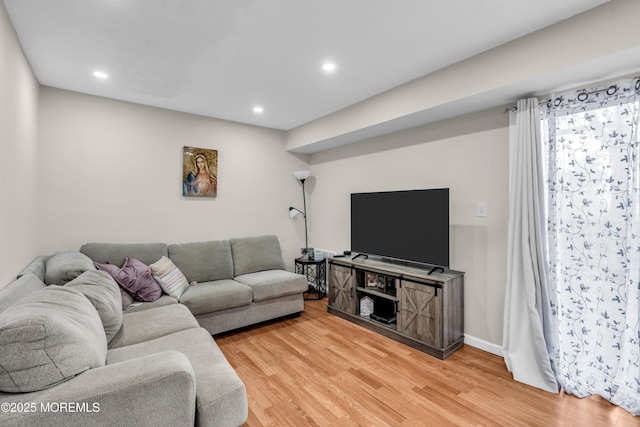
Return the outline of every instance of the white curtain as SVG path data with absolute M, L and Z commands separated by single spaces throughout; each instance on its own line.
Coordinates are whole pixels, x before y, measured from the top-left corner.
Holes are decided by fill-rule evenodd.
M 510 118 L 510 195 L 507 282 L 504 323 L 504 344 L 505 360 L 515 379 L 557 393 L 558 386 L 579 397 L 599 395 L 636 415 L 640 412 L 640 77 L 608 86 L 564 93 L 542 104 L 535 99 L 521 100 Z
M 640 266 L 640 140 L 638 125 L 640 118 L 640 79 L 631 79 L 604 87 L 563 94 L 542 106 L 548 156 L 548 222 L 550 281 L 555 336 L 549 350 L 557 380 L 564 390 L 578 396 L 599 395 L 635 414 L 640 415 L 640 335 L 639 328 Z
M 549 303 L 547 281 L 547 268 L 544 195 L 542 143 L 541 139 L 540 112 L 537 98 L 518 101 L 517 111 L 510 113 L 510 137 L 509 154 L 510 158 L 508 252 L 503 341 L 504 360 L 516 380 L 554 393 L 558 393 L 558 386 L 551 365 L 545 337 L 545 327 L 549 333 Z

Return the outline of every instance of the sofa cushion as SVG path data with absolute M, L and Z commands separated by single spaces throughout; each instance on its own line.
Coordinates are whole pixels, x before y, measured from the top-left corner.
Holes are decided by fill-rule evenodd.
M 109 263 L 119 266 L 123 265 L 127 256 L 139 260 L 144 264 L 148 265 L 158 260 L 163 256 L 168 256 L 166 243 L 86 243 L 80 247 L 80 252 L 86 255 L 94 261 L 101 263 Z
M 198 323 L 188 308 L 180 304 L 172 304 L 156 308 L 137 312 L 128 313 L 123 316 L 122 326 L 120 330 L 109 344 L 109 349 L 135 344 L 154 339 L 187 329 L 200 327 Z
M 250 304 L 252 300 L 253 293 L 251 288 L 233 280 L 226 279 L 216 281 L 199 283 L 195 286 L 190 286 L 184 293 L 180 299 L 181 303 L 188 307 L 195 316 Z
M 282 257 L 280 245 L 277 237 L 273 235 L 266 236 L 237 238 L 230 239 L 230 243 L 233 255 L 234 271 L 234 277 L 249 273 L 267 270 L 285 269 L 285 264 Z
M 141 302 L 137 301 L 133 303 L 128 307 L 124 311 L 125 315 L 127 313 L 142 311 L 146 310 L 160 307 L 168 305 L 175 305 L 179 304 L 177 300 L 163 293 L 163 294 L 158 300 L 151 302 Z
M 131 294 L 120 286 L 119 285 L 120 290 L 121 300 L 122 310 L 126 310 L 134 301 L 134 300 Z
M 48 285 L 54 284 L 59 285 L 63 285 L 77 277 L 84 272 L 88 270 L 94 270 L 95 268 L 91 259 L 82 253 L 76 252 L 59 252 L 47 259 L 46 263 L 45 278 L 44 282 Z
M 107 353 L 107 342 L 100 318 L 94 307 L 84 295 L 71 287 L 64 287 L 52 285 L 32 293 L 14 304 L 0 314 L 0 390 L 7 392 L 26 392 L 40 390 L 66 380 L 89 369 L 104 366 Z
M 130 293 L 134 300 L 151 302 L 157 300 L 162 294 L 162 290 L 160 286 L 153 277 L 149 266 L 134 258 L 125 257 L 125 262 L 121 268 L 109 263 L 101 263 L 95 262 L 95 267 L 110 274 L 121 287 Z
M 225 240 L 217 241 L 198 242 L 177 244 L 172 244 L 168 246 L 169 257 L 186 277 L 188 281 L 193 281 L 202 282 L 225 279 L 232 279 L 234 270 L 232 256 L 229 242 Z
M 189 283 L 184 275 L 169 258 L 164 256 L 159 260 L 149 266 L 153 275 L 153 276 L 160 285 L 163 291 L 175 299 L 179 299 L 187 288 L 189 287 Z
M 17 278 L 21 277 L 28 274 L 33 274 L 37 276 L 41 280 L 44 282 L 45 278 L 46 262 L 50 256 L 38 256 L 26 267 L 18 274 Z
M 5 287 L 0 290 L 0 313 L 10 306 L 24 297 L 46 286 L 39 277 L 33 274 L 25 274 Z
M 248 402 L 244 385 L 211 336 L 204 328 L 193 328 L 141 343 L 109 350 L 107 360 L 109 365 L 165 351 L 180 351 L 189 359 L 196 377 L 196 426 L 239 426 L 245 424 L 248 414 Z
M 81 292 L 92 304 L 98 313 L 102 323 L 108 343 L 115 335 L 121 329 L 123 316 L 122 311 L 122 304 L 120 292 L 120 287 L 108 273 L 101 271 L 91 270 L 85 272 L 65 285 Z
M 308 289 L 308 283 L 305 276 L 282 270 L 269 270 L 237 276 L 234 280 L 249 286 L 253 289 L 253 301 L 261 301 L 279 297 L 303 292 Z

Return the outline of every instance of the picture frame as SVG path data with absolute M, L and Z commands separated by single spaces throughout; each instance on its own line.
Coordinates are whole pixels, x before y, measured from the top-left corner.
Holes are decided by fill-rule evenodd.
M 384 292 L 386 288 L 386 277 L 383 275 L 378 275 L 378 281 L 377 286 L 380 291 Z
M 367 296 L 366 296 L 360 299 L 360 315 L 368 318 L 374 311 L 374 303 L 373 299 Z
M 397 293 L 396 279 L 392 277 L 387 277 L 385 289 L 385 293 L 392 295 L 396 295 Z
M 376 273 L 368 272 L 366 274 L 365 280 L 365 284 L 367 288 L 377 288 L 378 286 L 378 276 Z
M 184 197 L 209 197 L 213 198 L 217 197 L 217 189 L 218 179 L 217 175 L 218 163 L 218 150 L 185 146 L 183 148 L 183 162 L 182 191 Z

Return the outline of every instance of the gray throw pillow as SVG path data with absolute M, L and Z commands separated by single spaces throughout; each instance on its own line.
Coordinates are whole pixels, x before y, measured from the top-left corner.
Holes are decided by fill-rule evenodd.
M 279 269 L 285 269 L 285 264 L 283 259 L 279 242 L 275 235 L 270 235 L 266 236 L 237 238 L 230 239 L 233 258 L 234 270 L 234 277 L 250 273 L 261 271 Z
M 71 287 L 63 287 L 54 285 L 39 290 L 21 299 L 0 314 L 0 391 L 13 393 L 35 391 L 44 389 L 71 378 L 89 369 L 105 366 L 107 351 L 107 341 L 98 313 L 86 297 Z
M 61 252 L 53 255 L 46 262 L 45 278 L 44 282 L 48 285 L 56 284 L 57 285 L 63 285 L 77 277 L 85 271 L 95 269 L 93 262 L 90 258 L 83 254 L 78 252 Z
M 95 270 L 90 270 L 83 273 L 75 279 L 67 283 L 65 286 L 70 287 L 79 291 L 91 302 L 100 317 L 106 336 L 108 343 L 113 337 L 121 328 L 123 319 L 122 306 L 122 300 L 119 286 L 111 276 L 106 272 Z

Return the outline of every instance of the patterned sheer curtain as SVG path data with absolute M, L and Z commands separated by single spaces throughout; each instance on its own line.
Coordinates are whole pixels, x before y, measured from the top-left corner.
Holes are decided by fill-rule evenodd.
M 639 319 L 640 277 L 640 139 L 638 126 L 640 118 L 640 79 L 636 78 L 605 87 L 564 94 L 542 105 L 542 140 L 546 145 L 547 184 L 546 189 L 549 276 L 551 314 L 556 336 L 549 341 L 551 364 L 559 384 L 566 392 L 582 397 L 597 394 L 637 415 L 640 415 L 640 342 Z

